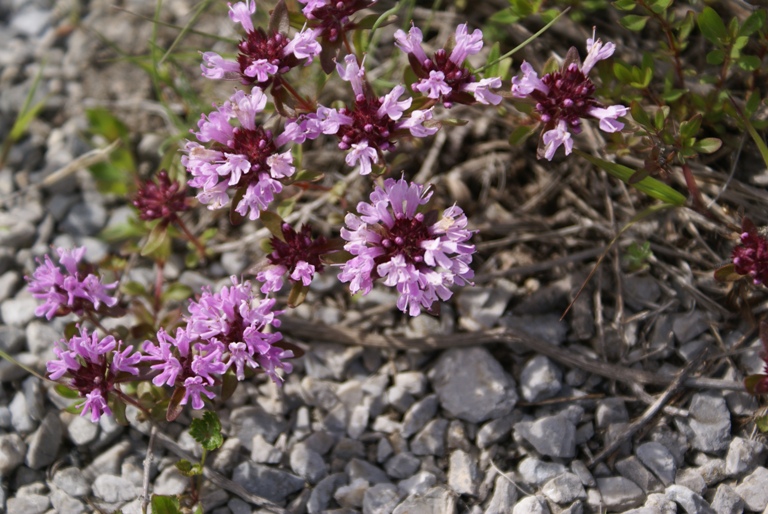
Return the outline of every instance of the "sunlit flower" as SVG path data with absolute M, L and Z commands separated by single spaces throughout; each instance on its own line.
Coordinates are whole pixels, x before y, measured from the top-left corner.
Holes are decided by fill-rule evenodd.
M 474 274 L 470 266 L 475 247 L 468 242 L 473 232 L 466 229 L 467 220 L 462 210 L 455 205 L 445 210 L 440 218 L 436 210 L 424 214 L 421 209 L 429 200 L 431 193 L 427 193 L 421 185 L 401 180 L 387 179 L 383 188 L 376 187 L 370 197 L 371 203 L 362 202 L 357 205 L 358 215 L 348 214 L 340 234 L 347 242 L 344 247 L 354 257 L 343 265 L 339 278 L 343 282 L 350 282 L 350 292 L 366 294 L 372 289 L 375 280 L 381 278 L 385 285 L 396 288 L 400 295 L 397 302 L 398 309 L 413 316 L 418 315 L 422 309 L 430 309 L 435 301 L 449 299 L 452 295 L 451 286 L 469 284 Z
M 609 133 L 620 131 L 625 125 L 617 119 L 627 114 L 628 108 L 621 105 L 604 106 L 594 98 L 595 84 L 586 76 L 597 62 L 612 56 L 616 46 L 612 43 L 603 44 L 600 40 L 595 40 L 594 36 L 587 41 L 588 54 L 583 64 L 579 64 L 578 52 L 573 48 L 569 51 L 562 68 L 540 78 L 530 64 L 524 61 L 521 66 L 522 76 L 512 78 L 512 94 L 519 98 L 529 98 L 535 102 L 535 108 L 541 120 L 545 124 L 539 148 L 539 156 L 551 160 L 559 146 L 564 146 L 567 156 L 571 151 L 573 143 L 570 136 L 581 132 L 581 119 L 592 118 L 599 120 L 600 129 Z

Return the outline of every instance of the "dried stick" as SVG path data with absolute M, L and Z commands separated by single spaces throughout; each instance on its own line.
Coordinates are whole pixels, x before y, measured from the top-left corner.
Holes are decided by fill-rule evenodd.
M 407 338 L 378 334 L 374 334 L 348 327 L 334 327 L 293 317 L 281 318 L 281 331 L 307 343 L 320 341 L 379 348 L 430 351 L 495 343 L 518 344 L 569 367 L 578 368 L 623 383 L 637 383 L 648 385 L 668 386 L 676 380 L 675 376 L 648 372 L 588 358 L 565 348 L 555 346 L 539 338 L 511 329 L 501 329 L 415 338 Z M 696 389 L 743 390 L 743 383 L 734 381 L 701 377 L 689 377 L 684 380 L 684 386 Z
M 687 376 L 697 368 L 701 362 L 703 356 L 706 351 L 702 351 L 682 370 L 678 373 L 674 380 L 664 392 L 653 404 L 648 407 L 641 417 L 637 419 L 623 431 L 609 444 L 593 457 L 587 465 L 591 467 L 599 462 L 612 453 L 622 444 L 634 434 L 654 418 L 670 399 L 684 386 Z
M 143 495 L 141 505 L 141 513 L 146 514 L 150 501 L 149 486 L 150 488 L 150 470 L 154 455 L 153 449 L 155 437 L 157 433 L 157 425 L 151 424 L 150 435 L 146 454 L 143 465 L 144 469 L 143 484 Z

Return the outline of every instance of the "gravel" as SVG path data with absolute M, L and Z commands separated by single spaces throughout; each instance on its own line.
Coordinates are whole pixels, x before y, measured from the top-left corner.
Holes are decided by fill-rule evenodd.
M 590 459 L 643 413 L 649 398 L 636 401 L 635 391 L 599 375 L 515 343 L 455 348 L 442 351 L 398 351 L 344 345 L 322 340 L 301 340 L 308 350 L 280 390 L 257 376 L 219 407 L 226 443 L 207 458 L 208 466 L 248 492 L 295 512 L 496 514 L 629 512 L 640 514 L 763 512 L 768 504 L 768 446 L 746 421 L 759 403 L 741 391 L 687 389 L 670 405 L 679 410 L 660 412 L 605 462 L 590 465 Z M 99 238 L 102 229 L 120 225 L 133 215 L 121 198 L 98 193 L 92 176 L 82 169 L 50 187 L 28 187 L 90 149 L 84 105 L 105 105 L 142 137 L 135 142 L 144 166 L 154 166 L 166 129 L 155 126 L 163 120 L 147 107 L 156 104 L 146 73 L 116 57 L 92 35 L 96 30 L 137 56 L 147 52 L 150 23 L 98 0 L 81 1 L 83 30 L 71 26 L 65 3 L 42 1 L 0 3 L 0 136 L 13 122 L 45 55 L 47 63 L 36 98 L 47 102 L 23 139 L 13 146 L 0 173 L 0 349 L 28 368 L 43 374 L 54 345 L 74 316 L 50 321 L 34 316 L 38 303 L 23 287 L 36 259 L 55 245 L 85 245 L 92 264 L 120 248 Z M 659 375 L 678 371 L 680 362 L 715 343 L 710 328 L 721 322 L 682 288 L 670 288 L 650 269 L 622 277 L 624 320 L 621 337 L 611 322 L 598 327 L 594 310 L 597 287 L 605 303 L 616 294 L 612 278 L 592 283 L 563 321 L 561 316 L 590 267 L 484 282 L 457 293 L 438 318 L 425 316 L 406 321 L 381 307 L 398 299 L 383 288 L 347 306 L 334 280 L 313 282 L 306 304 L 287 316 L 394 337 L 450 337 L 461 331 L 492 329 L 532 335 L 564 354 L 607 364 L 622 362 Z M 148 435 L 138 423 L 127 429 L 106 418 L 99 423 L 61 410 L 69 403 L 24 368 L 0 361 L 0 511 L 22 513 L 139 512 Z M 231 274 L 247 273 L 260 250 L 244 247 L 215 256 L 199 270 L 184 270 L 182 248 L 166 263 L 165 277 L 199 289 Z M 160 495 L 188 493 L 190 481 L 173 467 L 178 458 L 156 441 L 149 488 Z M 213 487 L 207 478 L 203 494 L 207 513 L 268 512 L 228 487 Z M 722 372 L 721 376 L 739 383 L 749 369 L 760 371 L 759 341 L 750 339 Z M 184 26 L 195 1 L 164 1 L 163 23 Z M 163 429 L 165 435 L 193 454 L 201 451 L 185 432 L 188 414 Z M 220 5 L 215 18 L 204 13 L 200 21 L 211 34 L 232 29 Z M 139 258 L 127 277 L 151 286 L 156 272 Z M 718 343 L 727 351 L 752 329 L 731 326 Z M 530 261 L 524 249 L 500 255 L 499 261 Z M 151 18 L 146 2 L 132 1 L 125 6 Z M 246 223 L 243 230 L 221 235 L 233 239 L 246 235 L 256 225 Z M 659 316 L 658 305 L 673 305 Z M 169 45 L 176 33 L 165 34 Z

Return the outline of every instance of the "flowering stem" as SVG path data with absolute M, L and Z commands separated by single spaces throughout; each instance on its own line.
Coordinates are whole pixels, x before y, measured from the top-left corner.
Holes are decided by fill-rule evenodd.
M 190 232 L 186 225 L 180 217 L 174 215 L 172 221 L 183 233 L 186 237 L 189 242 L 193 244 L 197 252 L 200 259 L 204 261 L 206 257 L 206 252 L 205 248 L 200 240 Z
M 162 297 L 163 277 L 164 261 L 158 260 L 156 263 L 156 272 L 154 288 L 154 298 L 153 307 L 155 319 L 155 323 L 157 321 L 157 317 L 161 308 L 162 304 Z
M 700 191 L 693 175 L 692 171 L 686 162 L 683 162 L 682 166 L 683 174 L 693 202 L 693 208 L 698 212 L 708 217 L 711 217 L 711 215 L 704 205 Z
M 286 81 L 281 81 L 281 85 L 300 103 L 301 107 L 309 112 L 315 111 L 316 107 L 313 103 L 306 99 L 300 94 Z

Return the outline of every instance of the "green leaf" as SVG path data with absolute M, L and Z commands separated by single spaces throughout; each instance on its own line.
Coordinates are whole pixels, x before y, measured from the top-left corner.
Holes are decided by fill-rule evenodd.
M 279 203 L 276 209 L 278 214 L 281 218 L 285 218 L 290 215 L 293 211 L 296 205 L 296 198 L 290 198 L 285 200 L 284 200 Z
M 689 120 L 682 123 L 680 127 L 680 135 L 682 139 L 688 139 L 696 136 L 699 132 L 702 120 L 701 114 L 698 114 Z
M 287 303 L 289 307 L 293 308 L 297 307 L 303 303 L 307 295 L 309 290 L 309 286 L 305 286 L 300 282 L 295 282 L 292 287 L 288 298 Z
M 636 6 L 636 0 L 617 0 L 612 4 L 616 9 L 624 11 L 629 11 L 633 10 Z
M 181 514 L 179 500 L 174 496 L 152 495 L 151 504 L 152 514 Z
M 498 76 L 499 74 L 500 61 L 499 58 L 501 54 L 499 41 L 498 41 L 493 44 L 488 55 L 487 62 L 495 63 L 485 69 L 483 76 L 486 77 L 491 77 Z
M 735 266 L 732 262 L 716 269 L 714 273 L 714 278 L 719 281 L 724 282 L 732 282 L 740 279 L 742 276 L 735 272 Z
M 656 14 L 661 14 L 665 12 L 669 7 L 672 3 L 672 0 L 654 0 L 650 5 L 650 10 Z
M 628 29 L 632 31 L 637 32 L 641 31 L 645 26 L 650 16 L 646 16 L 634 15 L 630 14 L 623 17 L 620 21 L 621 25 Z
M 669 106 L 663 106 L 656 110 L 654 117 L 654 126 L 656 130 L 660 132 L 664 129 L 665 122 L 669 112 Z
M 164 303 L 174 301 L 178 302 L 187 300 L 193 295 L 193 291 L 190 287 L 180 283 L 176 282 L 169 285 L 161 295 L 161 301 Z
M 760 96 L 759 91 L 755 90 L 750 93 L 750 94 L 745 105 L 745 113 L 749 118 L 755 113 L 760 104 Z
M 638 101 L 632 101 L 630 105 L 630 112 L 633 118 L 636 122 L 644 127 L 649 128 L 652 126 L 651 121 L 649 117 L 645 111 L 640 105 Z
M 722 141 L 717 138 L 704 138 L 698 141 L 691 147 L 695 150 L 700 153 L 709 154 L 713 153 L 720 149 L 722 145 Z
M 261 211 L 259 218 L 265 228 L 267 228 L 272 235 L 281 241 L 285 242 L 284 236 L 282 230 L 282 226 L 285 222 L 280 215 L 269 211 Z
M 189 433 L 205 450 L 212 451 L 220 447 L 223 443 L 223 437 L 221 433 L 221 424 L 217 415 L 210 411 L 206 411 L 201 418 L 193 419 L 190 425 Z
M 715 49 L 707 53 L 706 58 L 706 62 L 711 65 L 719 65 L 723 63 L 725 58 L 725 54 L 724 50 L 719 49 Z
M 141 256 L 148 256 L 160 250 L 168 238 L 167 229 L 167 225 L 159 222 L 151 231 L 147 240 L 141 251 Z
M 743 55 L 738 58 L 737 62 L 738 66 L 747 71 L 755 71 L 761 68 L 761 60 L 757 56 L 747 55 Z
M 764 26 L 768 12 L 763 9 L 758 9 L 747 18 L 741 26 L 738 32 L 738 36 L 748 36 L 759 30 Z
M 614 74 L 619 81 L 625 83 L 630 83 L 632 80 L 632 75 L 629 68 L 623 64 L 617 61 L 614 61 L 613 66 L 613 70 Z
M 80 396 L 78 392 L 70 388 L 63 384 L 57 384 L 54 388 L 57 394 L 64 398 L 69 399 L 76 399 Z
M 724 44 L 728 36 L 728 31 L 721 17 L 715 10 L 708 6 L 702 10 L 697 19 L 697 23 L 700 30 L 706 39 L 713 43 L 720 43 Z
M 647 177 L 642 180 L 634 184 L 633 187 L 654 198 L 675 206 L 683 206 L 687 199 L 680 193 L 669 186 L 651 177 Z M 604 170 L 613 176 L 629 184 L 630 177 L 637 171 L 619 164 L 604 160 L 575 149 L 574 152 L 587 160 L 594 165 Z
M 759 416 L 755 418 L 755 423 L 758 429 L 759 430 L 763 433 L 764 433 L 768 432 L 768 415 L 763 415 L 765 416 Z
M 748 132 L 757 146 L 762 158 L 768 167 L 768 146 L 760 135 L 755 129 L 750 120 L 746 118 L 742 118 L 742 122 L 743 122 Z
M 510 135 L 508 139 L 510 145 L 514 146 L 521 144 L 530 136 L 535 132 L 537 126 L 533 126 L 521 125 L 516 128 Z
M 187 459 L 182 459 L 175 464 L 175 467 L 178 469 L 180 473 L 187 477 L 190 477 L 202 475 L 203 471 L 202 467 L 199 463 L 191 464 Z
M 186 393 L 186 388 L 182 386 L 177 386 L 174 390 L 167 408 L 166 411 L 166 420 L 170 422 L 174 421 L 181 413 L 184 407 L 180 404 Z
M 128 281 L 120 284 L 120 290 L 125 294 L 132 296 L 140 296 L 142 297 L 147 295 L 147 291 L 144 285 L 136 281 Z

